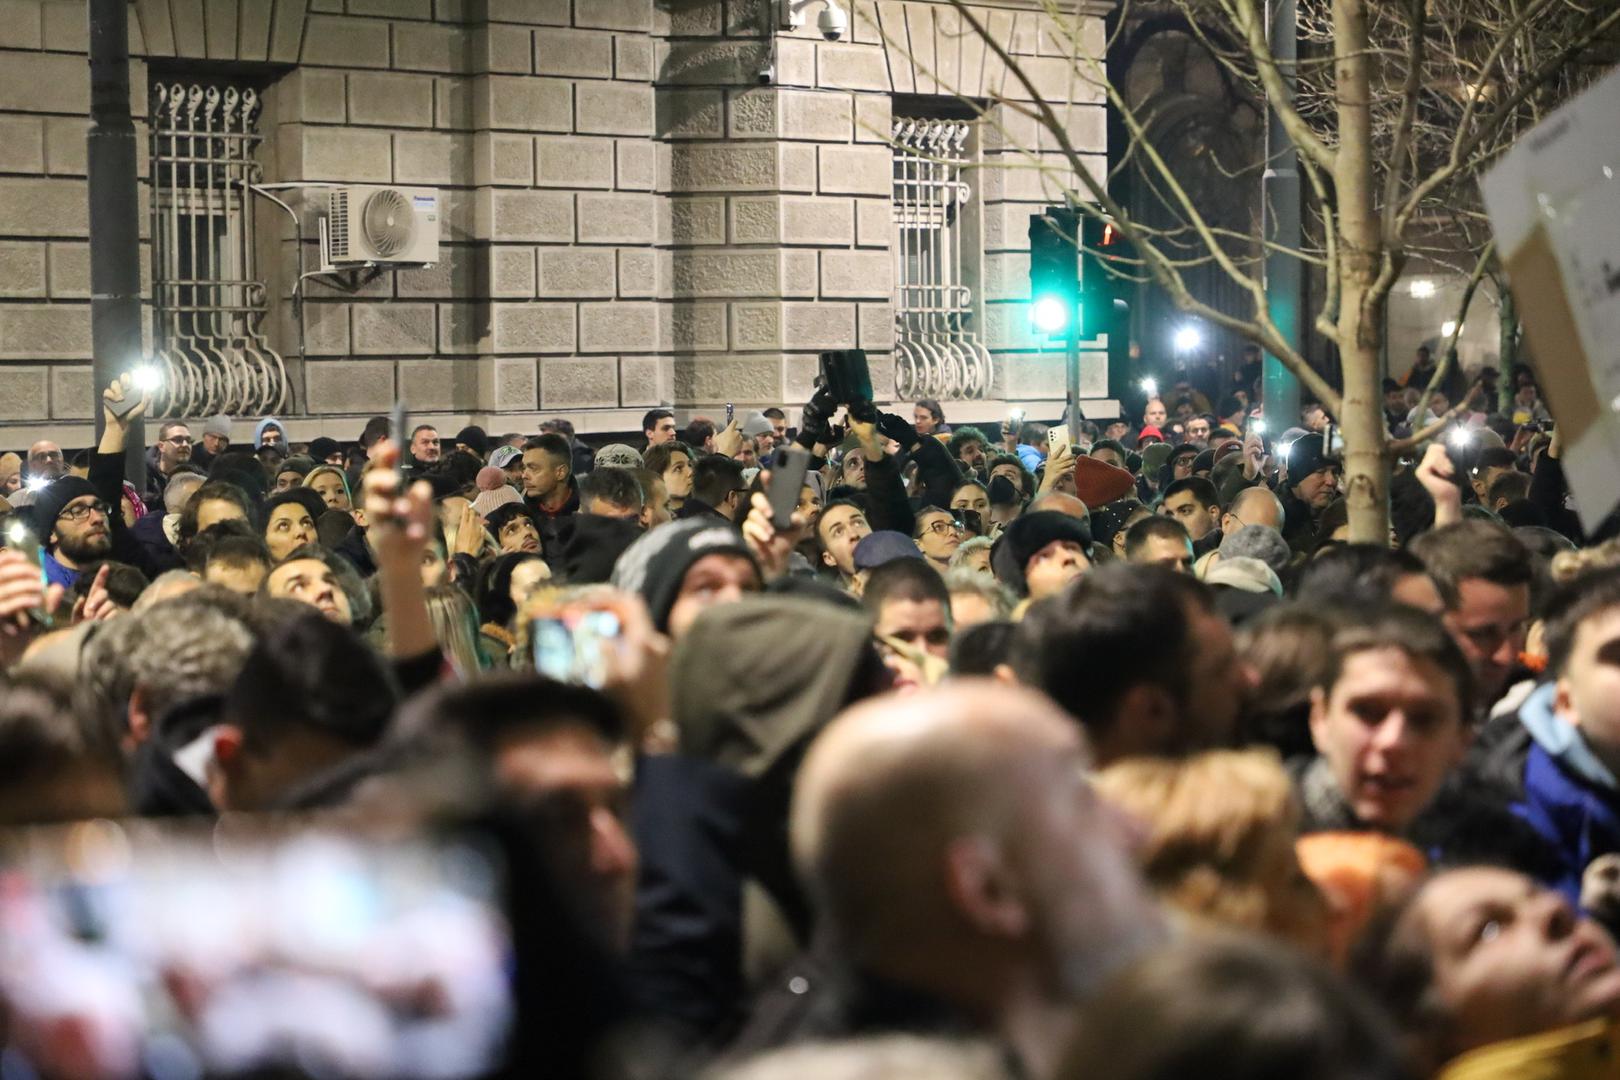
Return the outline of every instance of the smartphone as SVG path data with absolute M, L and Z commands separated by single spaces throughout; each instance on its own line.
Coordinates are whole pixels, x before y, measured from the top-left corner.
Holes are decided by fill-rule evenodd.
M 771 474 L 767 495 L 771 506 L 773 527 L 781 532 L 793 528 L 792 516 L 797 508 L 800 494 L 811 460 L 810 452 L 799 446 L 792 445 L 775 450 L 770 465 Z
M 725 406 L 725 426 L 731 425 L 734 421 L 734 403 L 728 401 Z
M 124 398 L 118 402 L 113 402 L 103 399 L 104 406 L 114 417 L 121 419 L 129 414 L 142 403 L 146 395 L 146 391 L 133 387 L 126 391 Z
M 983 517 L 978 511 L 964 508 L 952 511 L 956 516 L 965 530 L 975 536 L 985 536 L 985 529 Z
M 43 548 L 38 537 L 22 518 L 14 515 L 5 525 L 4 546 L 17 550 L 27 558 L 39 574 L 42 587 L 48 585 L 43 563 Z M 35 607 L 26 612 L 27 617 L 38 626 L 51 627 L 53 619 L 42 607 Z
M 608 660 L 622 629 L 617 615 L 609 611 L 591 610 L 537 618 L 530 623 L 534 667 L 539 674 L 560 682 L 602 689 L 609 675 Z
M 1060 448 L 1072 445 L 1072 441 L 1068 423 L 1056 424 L 1047 430 L 1048 456 L 1056 453 Z
M 869 401 L 874 399 L 866 351 L 859 349 L 828 351 L 820 354 L 820 370 L 826 386 L 832 394 L 836 403 L 846 405 L 856 401 Z

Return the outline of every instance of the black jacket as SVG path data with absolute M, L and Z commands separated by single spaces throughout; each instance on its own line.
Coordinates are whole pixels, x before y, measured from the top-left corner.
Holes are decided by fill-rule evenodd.
M 124 460 L 123 454 L 103 454 L 98 450 L 92 452 L 88 478 L 99 498 L 112 508 L 109 522 L 112 541 L 112 559 L 137 567 L 150 579 L 172 567 L 165 562 L 154 559 L 148 549 L 125 523 L 122 511 Z

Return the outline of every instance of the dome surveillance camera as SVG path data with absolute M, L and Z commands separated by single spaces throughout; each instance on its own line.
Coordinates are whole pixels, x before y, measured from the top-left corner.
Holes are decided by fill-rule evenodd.
M 829 41 L 839 40 L 845 32 L 848 26 L 848 17 L 844 10 L 838 6 L 835 0 L 826 0 L 826 4 L 818 18 L 818 28 L 823 38 Z

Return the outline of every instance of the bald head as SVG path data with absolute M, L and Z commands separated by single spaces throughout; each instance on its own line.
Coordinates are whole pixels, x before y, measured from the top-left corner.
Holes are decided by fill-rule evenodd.
M 1057 1001 L 1072 998 L 1157 932 L 1157 919 L 1129 862 L 1118 823 L 1095 798 L 1084 775 L 1091 762 L 1080 728 L 1046 697 L 1028 689 L 971 679 L 910 695 L 873 699 L 842 714 L 815 741 L 798 778 L 790 822 L 794 858 L 823 915 L 857 964 L 878 974 L 919 986 L 978 1014 L 997 1012 L 996 995 L 1011 986 Z
M 1222 519 L 1222 532 L 1229 534 L 1247 525 L 1262 525 L 1281 530 L 1284 522 L 1284 511 L 1280 502 L 1270 489 L 1263 486 L 1244 488 L 1235 496 L 1227 507 Z
M 1089 523 L 1089 510 L 1086 504 L 1076 496 L 1061 492 L 1050 492 L 1040 496 L 1031 503 L 1026 512 L 1047 511 L 1054 511 Z

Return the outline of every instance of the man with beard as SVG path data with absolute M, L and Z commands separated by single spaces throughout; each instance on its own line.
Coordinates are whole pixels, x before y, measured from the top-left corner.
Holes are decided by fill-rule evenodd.
M 38 535 L 46 542 L 43 563 L 49 582 L 71 588 L 77 581 L 82 568 L 91 563 L 109 558 L 113 547 L 111 529 L 112 514 L 108 503 L 98 495 L 96 487 L 89 481 L 78 477 L 64 476 L 41 490 L 33 503 L 32 512 Z

